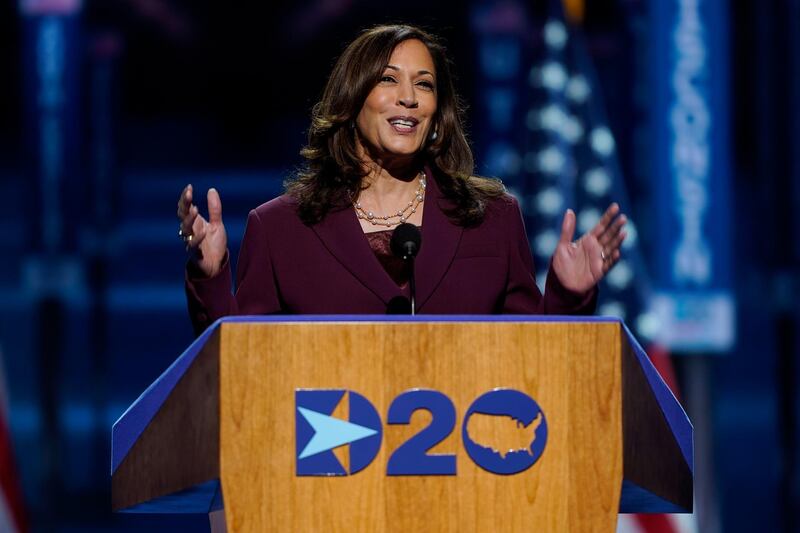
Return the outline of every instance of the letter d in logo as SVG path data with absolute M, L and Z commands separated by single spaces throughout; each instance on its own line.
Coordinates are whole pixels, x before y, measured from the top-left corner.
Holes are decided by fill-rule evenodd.
M 352 391 L 331 389 L 321 390 L 300 389 L 295 391 L 296 409 L 296 476 L 324 476 L 353 474 L 363 469 L 371 463 L 379 451 L 382 437 L 382 426 L 380 417 L 372 404 L 363 396 Z M 349 444 L 349 473 L 344 467 L 331 450 Z M 347 420 L 332 416 L 337 407 L 345 407 L 343 415 Z

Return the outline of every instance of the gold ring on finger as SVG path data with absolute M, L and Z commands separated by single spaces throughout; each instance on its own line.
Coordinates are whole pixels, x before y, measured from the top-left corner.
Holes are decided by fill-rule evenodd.
M 184 232 L 183 228 L 179 228 L 178 236 L 182 239 L 182 241 L 186 244 L 190 243 L 193 237 L 193 233 Z

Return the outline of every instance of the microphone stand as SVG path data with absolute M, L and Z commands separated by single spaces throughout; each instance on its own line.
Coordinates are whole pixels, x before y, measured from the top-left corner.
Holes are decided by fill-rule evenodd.
M 397 257 L 402 258 L 403 262 L 407 264 L 409 275 L 410 303 L 410 312 L 412 316 L 416 315 L 416 291 L 415 268 L 415 258 L 419 251 L 421 244 L 421 234 L 418 228 L 412 224 L 408 223 L 401 223 L 394 231 L 391 239 L 390 246 L 393 254 Z
M 415 309 L 416 305 L 415 300 L 415 271 L 414 266 L 415 262 L 415 258 L 412 254 L 406 257 L 409 265 L 409 283 L 410 293 L 411 315 L 415 317 Z

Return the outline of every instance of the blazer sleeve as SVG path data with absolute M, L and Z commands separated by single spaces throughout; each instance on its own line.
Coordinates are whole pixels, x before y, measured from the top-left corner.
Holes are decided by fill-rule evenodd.
M 196 335 L 200 333 L 216 320 L 224 316 L 237 315 L 257 315 L 281 312 L 281 308 L 274 279 L 267 232 L 263 225 L 257 212 L 254 210 L 249 213 L 237 264 L 235 296 L 232 292 L 232 272 L 228 253 L 225 259 L 221 271 L 213 277 L 203 277 L 192 264 L 187 264 L 185 282 L 185 288 L 189 313 Z
M 569 315 L 589 315 L 595 312 L 598 290 L 596 286 L 586 293 L 576 293 L 564 287 L 553 270 L 551 261 L 548 275 L 545 284 L 545 295 L 541 294 L 536 283 L 534 267 L 529 243 L 524 225 L 520 208 L 517 200 L 511 197 L 512 208 L 509 210 L 507 226 L 510 240 L 509 245 L 509 271 L 503 313 L 510 314 L 546 314 Z

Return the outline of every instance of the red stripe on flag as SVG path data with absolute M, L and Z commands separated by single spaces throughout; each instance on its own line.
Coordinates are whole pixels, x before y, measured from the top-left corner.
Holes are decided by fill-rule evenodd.
M 647 533 L 677 533 L 678 531 L 669 515 L 659 514 L 640 514 L 636 516 L 636 521 L 641 529 L 643 531 Z
M 24 510 L 22 492 L 18 480 L 16 468 L 11 447 L 10 433 L 3 413 L 0 412 L 0 498 L 4 497 L 7 503 L 11 516 L 15 523 L 17 531 L 24 533 L 27 531 L 27 525 L 24 518 Z
M 676 377 L 671 357 L 667 349 L 662 346 L 653 344 L 648 347 L 647 353 L 654 366 L 659 373 L 666 384 L 670 389 L 677 400 L 681 403 L 681 396 Z

